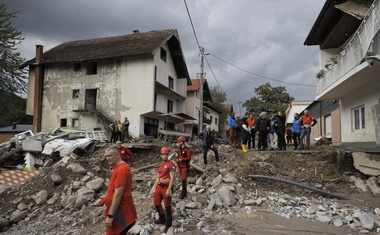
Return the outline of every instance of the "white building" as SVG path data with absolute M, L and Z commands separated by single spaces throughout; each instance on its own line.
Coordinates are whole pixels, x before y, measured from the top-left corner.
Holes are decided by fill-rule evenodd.
M 359 150 L 380 152 L 380 40 L 379 36 L 380 22 L 380 6 L 378 0 L 370 1 L 345 1 L 339 2 L 331 0 L 327 0 L 313 26 L 306 40 L 304 45 L 319 45 L 320 51 L 319 57 L 321 70 L 318 74 L 317 89 L 317 100 L 341 100 L 341 138 L 342 144 Z
M 141 33 L 135 29 L 134 34 L 111 37 L 65 42 L 43 53 L 43 47 L 38 45 L 36 49 L 36 58 L 26 62 L 22 67 L 29 66 L 27 109 L 27 114 L 33 115 L 34 121 L 34 131 L 47 131 L 51 128 L 68 128 L 82 130 L 104 129 L 108 131 L 108 125 L 111 120 L 123 120 L 127 116 L 131 123 L 129 129 L 130 135 L 136 137 L 144 135 L 157 137 L 159 130 L 166 130 L 177 131 L 180 123 L 193 118 L 185 114 L 186 108 L 187 85 L 191 83 L 177 30 L 164 30 Z

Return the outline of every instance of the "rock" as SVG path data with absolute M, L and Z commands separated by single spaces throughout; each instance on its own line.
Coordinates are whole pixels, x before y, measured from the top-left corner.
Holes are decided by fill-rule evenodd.
M 367 181 L 366 183 L 368 187 L 372 192 L 375 195 L 380 195 L 380 188 L 377 184 L 376 179 L 375 177 L 370 177 Z
M 78 163 L 73 163 L 69 164 L 66 168 L 73 171 L 74 172 L 82 175 L 86 175 L 87 173 L 86 169 Z
M 185 204 L 185 208 L 193 209 L 197 208 L 197 206 L 198 204 L 194 202 L 190 201 L 192 202 L 188 202 Z
M 222 180 L 223 178 L 221 174 L 219 175 L 212 180 L 211 185 L 213 187 L 220 184 L 221 182 L 222 184 Z
M 213 193 L 215 194 L 211 194 L 210 197 L 210 203 L 212 199 L 213 201 L 214 199 L 214 203 L 213 208 L 214 208 L 218 209 L 223 207 L 223 203 L 220 197 L 217 193 Z M 209 206 L 208 209 L 210 209 Z
M 358 218 L 363 228 L 368 230 L 372 230 L 374 227 L 375 220 L 374 219 L 372 216 L 366 213 L 363 213 L 359 211 L 357 211 L 352 215 L 356 218 Z
M 343 225 L 343 221 L 339 218 L 333 220 L 333 225 L 336 227 L 341 227 Z
M 25 218 L 28 214 L 28 211 L 27 210 L 19 211 L 21 210 L 17 210 L 15 211 L 11 214 L 10 222 L 11 221 L 12 223 L 16 223 L 20 221 Z
M 89 201 L 88 202 L 87 198 L 80 196 L 80 198 L 79 196 L 75 202 L 75 207 L 79 209 L 83 207 L 81 206 L 87 205 Z
M 215 205 L 215 200 L 216 202 L 215 198 L 211 198 L 209 203 L 207 207 L 208 210 L 212 210 L 213 209 Z
M 224 177 L 222 180 L 227 183 L 238 183 L 238 179 L 232 176 L 228 175 L 229 176 Z
M 17 209 L 21 211 L 26 210 L 28 209 L 28 205 L 26 205 L 26 204 L 22 202 L 18 204 Z
M 0 231 L 3 227 L 4 229 L 7 225 L 8 227 L 9 221 L 7 219 L 0 217 Z
M 56 185 L 60 185 L 62 183 L 62 179 L 60 175 L 56 172 L 55 172 L 51 174 L 50 177 L 52 181 L 53 184 Z
M 224 206 L 228 207 L 236 204 L 236 199 L 234 197 L 232 192 L 225 187 L 223 186 L 218 190 L 218 194 L 221 200 L 222 201 Z
M 198 230 L 201 230 L 203 226 L 204 222 L 205 221 L 201 221 L 197 223 L 196 226 Z
M 196 186 L 202 186 L 203 184 L 203 179 L 200 177 L 199 177 L 196 182 Z
M 98 177 L 99 178 L 96 178 L 92 180 L 87 182 L 86 185 L 88 188 L 94 190 L 96 192 L 98 192 L 104 185 L 104 181 L 103 179 Z
M 321 222 L 326 223 L 330 223 L 332 220 L 333 219 L 328 216 L 324 214 L 326 213 L 318 211 L 316 214 L 316 215 L 315 219 Z
M 375 208 L 374 211 L 375 214 L 379 216 L 380 216 L 380 209 L 379 208 Z
M 256 203 L 257 202 L 253 199 L 247 199 L 249 200 L 244 200 L 244 204 L 247 205 L 251 205 Z
M 87 175 L 84 176 L 81 181 L 84 182 L 89 182 L 87 181 L 91 180 L 92 176 L 88 175 L 88 172 Z
M 312 214 L 314 214 L 318 212 L 319 211 L 319 207 L 316 205 L 314 205 L 308 208 L 307 209 L 308 212 Z
M 92 198 L 93 200 L 94 194 L 95 196 L 95 191 L 87 187 L 81 187 L 77 192 L 79 197 L 83 197 L 87 199 L 89 202 Z
M 362 180 L 354 176 L 350 176 L 350 179 L 353 183 L 354 181 L 355 186 L 361 190 L 363 192 L 367 192 L 368 190 L 366 183 Z
M 135 235 L 139 235 L 143 228 L 137 223 L 128 231 L 128 234 Z M 146 233 L 148 231 L 144 229 Z
M 43 203 L 47 200 L 48 194 L 49 193 L 45 190 L 41 190 L 34 198 L 34 202 L 35 201 L 37 205 L 39 205 Z

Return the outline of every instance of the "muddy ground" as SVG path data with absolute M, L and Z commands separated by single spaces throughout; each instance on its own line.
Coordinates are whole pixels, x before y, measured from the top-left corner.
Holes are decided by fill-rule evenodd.
M 353 167 L 352 157 L 343 149 L 339 147 L 325 146 L 315 148 L 311 151 L 303 152 L 290 150 L 286 151 L 251 151 L 247 153 L 224 146 L 220 147 L 221 162 L 217 164 L 210 155 L 208 167 L 203 165 L 203 158 L 200 145 L 190 145 L 193 151 L 192 162 L 206 169 L 204 174 L 194 169 L 190 169 L 190 175 L 192 179 L 202 178 L 206 179 L 217 175 L 220 169 L 225 169 L 237 177 L 242 186 L 244 197 L 264 195 L 270 192 L 281 194 L 286 194 L 296 197 L 319 198 L 321 195 L 287 184 L 266 180 L 252 180 L 248 175 L 262 175 L 275 177 L 300 183 L 346 197 L 351 200 L 336 200 L 340 203 L 352 205 L 352 208 L 372 208 L 380 206 L 380 197 L 372 195 L 372 193 L 361 193 L 349 180 L 350 174 L 364 179 L 368 178 Z M 276 214 L 269 212 L 265 206 L 253 206 L 253 212 L 248 214 L 241 209 L 235 209 L 228 213 L 215 213 L 214 219 L 207 222 L 215 227 L 221 224 L 225 229 L 225 234 L 358 234 L 358 231 L 350 231 L 348 226 L 336 227 L 313 220 L 292 217 L 288 219 Z M 0 214 L 6 214 L 14 207 L 14 201 L 21 197 L 32 200 L 31 196 L 36 194 L 42 189 L 46 189 L 50 196 L 61 193 L 69 183 L 78 180 L 83 176 L 72 172 L 62 167 L 45 170 L 25 184 L 7 191 L 1 195 Z M 137 190 L 133 191 L 140 222 L 144 222 L 153 211 L 152 198 L 149 194 L 151 184 L 150 180 L 154 176 L 155 168 L 135 172 L 134 186 Z M 95 152 L 86 157 L 77 159 L 87 170 L 103 178 L 111 176 L 103 156 L 104 150 L 108 144 L 98 145 Z M 137 169 L 160 161 L 158 154 L 160 146 L 149 146 L 142 148 L 130 148 L 135 154 L 135 163 L 132 169 Z M 97 222 L 84 226 L 82 234 L 103 234 L 104 228 L 101 217 Z M 59 172 L 65 183 L 58 186 L 52 185 L 49 175 L 55 170 Z M 205 234 L 197 228 L 195 222 L 184 226 L 187 232 L 179 232 L 176 234 Z M 40 214 L 44 209 L 46 213 L 61 210 L 58 202 L 47 209 L 47 207 L 41 208 Z M 26 221 L 21 221 L 24 227 L 34 223 L 33 219 Z M 180 202 L 176 193 L 173 198 L 173 204 Z M 56 231 L 61 231 L 61 227 L 55 227 Z M 178 180 L 176 186 L 179 190 L 180 184 Z M 6 234 L 8 229 L 3 229 L 2 233 Z M 100 167 L 100 171 L 95 171 L 95 167 Z M 158 230 L 151 234 L 161 234 Z M 145 184 L 142 186 L 136 187 L 136 184 Z

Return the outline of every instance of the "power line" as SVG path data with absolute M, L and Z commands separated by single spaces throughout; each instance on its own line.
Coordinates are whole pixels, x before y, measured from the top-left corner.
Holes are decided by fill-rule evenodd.
M 227 94 L 223 89 L 218 80 L 216 77 L 215 73 L 214 73 L 208 60 L 206 56 L 205 55 L 206 62 L 213 76 L 221 90 L 222 90 L 227 98 L 228 99 L 232 102 L 235 103 L 239 103 L 234 101 L 227 95 Z
M 189 10 L 187 5 L 186 0 L 184 0 L 184 2 L 189 18 L 193 32 L 194 36 L 196 40 L 197 46 L 198 44 L 198 48 L 201 52 L 200 48 L 201 50 L 200 46 L 195 30 L 192 20 Z
M 224 60 L 217 56 L 211 53 L 207 53 L 209 54 L 221 61 L 225 63 L 242 71 L 247 73 L 264 79 L 273 81 L 286 84 L 293 85 L 301 86 L 312 87 L 317 87 L 314 85 L 305 84 L 295 83 L 287 82 L 271 78 L 258 74 L 251 72 L 247 70 L 241 68 L 229 62 Z

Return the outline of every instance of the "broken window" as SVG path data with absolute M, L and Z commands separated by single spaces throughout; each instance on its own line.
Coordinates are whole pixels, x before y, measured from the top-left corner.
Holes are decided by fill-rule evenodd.
M 166 61 L 166 50 L 165 49 L 161 47 L 160 53 L 160 57 L 165 63 Z
M 80 71 L 81 69 L 81 63 L 74 63 L 74 71 Z
M 79 126 L 79 119 L 73 118 L 72 121 L 72 127 L 74 128 L 78 128 Z
M 352 118 L 353 118 L 352 122 L 353 130 L 356 130 L 365 129 L 365 110 L 364 106 L 362 106 L 352 109 Z
M 169 84 L 168 84 L 170 89 L 174 89 L 174 79 L 173 78 L 169 76 L 168 78 Z
M 215 125 L 219 125 L 218 124 L 217 120 L 219 119 L 215 118 Z
M 72 98 L 75 99 L 75 98 L 79 98 L 80 92 L 80 90 L 78 89 L 74 89 L 72 94 Z
M 60 118 L 60 127 L 67 127 L 67 119 L 66 118 L 62 118 L 61 120 Z
M 87 62 L 86 74 L 88 75 L 92 75 L 97 74 L 97 62 L 89 62 L 88 64 Z

